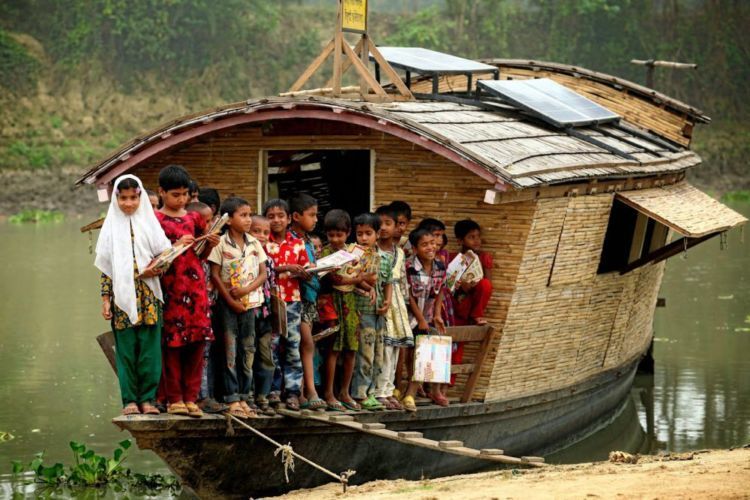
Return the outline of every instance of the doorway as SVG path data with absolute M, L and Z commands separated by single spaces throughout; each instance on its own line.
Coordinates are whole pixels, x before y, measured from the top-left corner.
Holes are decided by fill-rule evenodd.
M 304 192 L 314 197 L 318 202 L 319 221 L 316 231 L 322 232 L 323 217 L 330 209 L 337 208 L 347 211 L 352 219 L 357 215 L 372 210 L 374 165 L 374 153 L 370 150 L 311 150 L 265 150 L 265 166 L 262 180 L 265 185 L 263 201 L 274 198 L 289 199 L 299 192 Z

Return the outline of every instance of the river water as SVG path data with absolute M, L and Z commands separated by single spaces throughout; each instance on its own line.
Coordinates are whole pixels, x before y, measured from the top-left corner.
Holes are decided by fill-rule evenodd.
M 120 411 L 118 387 L 113 373 L 94 339 L 109 326 L 99 315 L 98 275 L 92 265 L 88 237 L 77 230 L 86 220 L 47 225 L 16 225 L 0 222 L 0 284 L 2 295 L 0 306 L 0 432 L 11 432 L 13 439 L 0 443 L 0 484 L 13 459 L 30 460 L 35 452 L 43 451 L 50 462 L 71 463 L 69 440 L 82 441 L 99 452 L 110 454 L 116 442 L 126 438 L 109 420 Z M 612 424 L 569 449 L 549 457 L 550 461 L 568 462 L 603 459 L 611 449 L 647 452 L 729 447 L 750 442 L 750 246 L 736 229 L 728 235 L 728 247 L 721 252 L 718 237 L 691 249 L 686 258 L 676 257 L 669 260 L 660 296 L 666 298 L 666 308 L 658 308 L 655 319 L 654 376 L 639 376 L 627 405 Z M 168 472 L 166 466 L 152 453 L 132 448 L 128 462 L 132 469 L 144 472 Z M 750 205 L 734 205 L 736 209 L 750 216 Z

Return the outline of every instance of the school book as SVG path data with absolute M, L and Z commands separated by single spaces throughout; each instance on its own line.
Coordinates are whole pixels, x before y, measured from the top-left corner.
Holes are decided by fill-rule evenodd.
M 365 254 L 366 248 L 356 244 L 349 244 L 345 250 L 356 258 L 337 271 L 338 275 L 344 278 L 351 278 L 357 275 L 362 268 L 361 258 Z M 355 290 L 355 285 L 350 284 L 348 285 L 334 285 L 334 289 L 344 292 L 351 292 Z
M 340 250 L 332 254 L 317 260 L 314 266 L 307 269 L 308 272 L 319 274 L 324 274 L 332 270 L 343 267 L 345 265 L 357 259 L 355 255 L 345 250 Z
M 287 326 L 287 312 L 286 303 L 280 296 L 278 290 L 274 289 L 271 292 L 271 321 L 272 331 L 279 334 L 286 338 L 288 329 Z
M 220 218 L 216 219 L 209 229 L 207 230 L 206 235 L 213 234 L 219 234 L 228 221 L 229 217 L 228 213 L 224 213 Z M 200 256 L 204 249 L 207 241 L 201 241 L 196 244 L 195 249 L 196 254 Z
M 161 271 L 166 271 L 177 258 L 190 248 L 191 245 L 187 245 L 179 243 L 164 251 L 151 262 L 138 276 L 138 278 L 142 278 L 144 271 L 151 269 Z
M 415 340 L 414 369 L 412 380 L 418 382 L 449 383 L 451 374 L 451 361 L 452 339 L 450 336 L 431 335 L 417 335 Z
M 464 253 L 459 253 L 449 264 L 446 271 L 446 285 L 452 294 L 460 281 L 472 284 L 480 281 L 483 277 L 483 271 L 479 256 L 470 250 L 468 250 Z

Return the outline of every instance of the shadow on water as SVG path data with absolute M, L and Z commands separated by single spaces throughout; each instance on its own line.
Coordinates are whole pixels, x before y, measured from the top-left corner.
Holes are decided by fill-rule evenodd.
M 67 442 L 77 440 L 106 455 L 125 437 L 110 421 L 120 410 L 116 380 L 94 338 L 109 326 L 99 317 L 98 275 L 93 267 L 88 238 L 79 233 L 80 220 L 53 225 L 23 226 L 0 224 L 3 257 L 0 261 L 0 279 L 3 299 L 0 303 L 0 381 L 0 432 L 10 432 L 14 439 L 0 443 L 0 474 L 10 472 L 10 459 L 30 460 L 35 452 L 45 451 L 48 461 L 68 463 L 72 458 Z M 668 263 L 660 296 L 667 299 L 667 308 L 657 310 L 655 321 L 655 374 L 651 377 L 638 377 L 628 400 L 612 423 L 572 447 L 548 457 L 551 462 L 572 462 L 605 459 L 609 451 L 616 449 L 633 452 L 676 451 L 714 447 L 728 447 L 750 442 L 750 305 L 750 253 L 737 230 L 729 234 L 729 248 L 721 253 L 717 239 L 691 249 L 686 259 L 674 257 Z M 127 465 L 135 471 L 169 473 L 165 464 L 152 453 L 133 449 Z M 6 477 L 0 477 L 0 497 L 5 494 Z M 750 204 L 734 206 L 748 216 Z

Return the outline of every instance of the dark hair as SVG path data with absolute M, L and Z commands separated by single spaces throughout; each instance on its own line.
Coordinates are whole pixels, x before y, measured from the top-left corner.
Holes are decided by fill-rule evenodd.
M 262 208 L 262 215 L 267 216 L 268 211 L 272 208 L 278 207 L 283 209 L 287 215 L 290 215 L 290 211 L 289 206 L 283 199 L 275 198 L 269 200 L 265 202 Z
M 186 211 L 191 212 L 199 212 L 202 210 L 207 209 L 211 210 L 211 208 L 206 204 L 199 201 L 197 202 L 192 202 L 188 203 L 185 207 Z
M 375 212 L 378 216 L 384 216 L 392 219 L 396 221 L 398 215 L 395 209 L 393 209 L 392 205 L 384 205 L 377 208 Z
M 301 214 L 306 210 L 310 208 L 318 205 L 318 201 L 307 193 L 299 193 L 291 198 L 289 202 L 289 210 L 292 214 L 296 213 Z
M 154 196 L 158 198 L 158 194 L 155 191 L 148 189 L 146 191 L 148 197 Z
M 129 189 L 139 189 L 140 187 L 138 183 L 135 179 L 128 177 L 119 182 L 116 187 L 116 191 L 118 192 L 122 190 Z M 137 194 L 140 196 L 140 193 Z
M 187 188 L 189 189 L 192 181 L 187 171 L 182 166 L 171 164 L 161 169 L 158 178 L 158 185 L 165 191 L 176 189 Z
M 199 193 L 199 187 L 196 181 L 195 181 L 191 179 L 188 188 L 189 193 L 191 196 L 197 193 Z
M 208 188 L 200 187 L 199 192 L 198 199 L 210 207 L 215 211 L 218 211 L 221 205 L 221 201 L 219 193 L 216 189 L 212 188 Z
M 456 238 L 463 239 L 470 232 L 474 230 L 482 231 L 478 223 L 470 219 L 464 219 L 456 222 L 454 226 L 454 233 Z
M 379 231 L 381 225 L 379 216 L 374 213 L 364 213 L 355 217 L 353 221 L 353 225 L 355 228 L 360 225 L 365 226 L 370 226 L 375 232 Z
M 239 208 L 243 206 L 249 206 L 249 203 L 245 199 L 238 197 L 229 197 L 221 204 L 220 211 L 221 214 L 228 214 L 231 218 Z
M 339 209 L 332 209 L 327 212 L 323 221 L 323 226 L 325 231 L 330 231 L 334 230 L 347 232 L 348 234 L 351 230 L 351 219 L 349 215 L 346 211 Z
M 255 215 L 252 215 L 252 222 L 269 222 L 269 221 L 265 216 L 257 214 L 253 214 Z
M 408 239 L 412 247 L 417 247 L 421 239 L 426 236 L 432 236 L 432 232 L 429 229 L 417 227 L 417 228 L 410 232 Z
M 427 229 L 431 232 L 433 232 L 437 230 L 441 230 L 445 231 L 446 227 L 444 223 L 437 219 L 433 218 L 426 218 L 421 220 L 417 227 Z
M 390 204 L 391 208 L 396 212 L 396 216 L 403 215 L 410 221 L 412 217 L 412 211 L 410 205 L 404 201 L 396 200 Z

